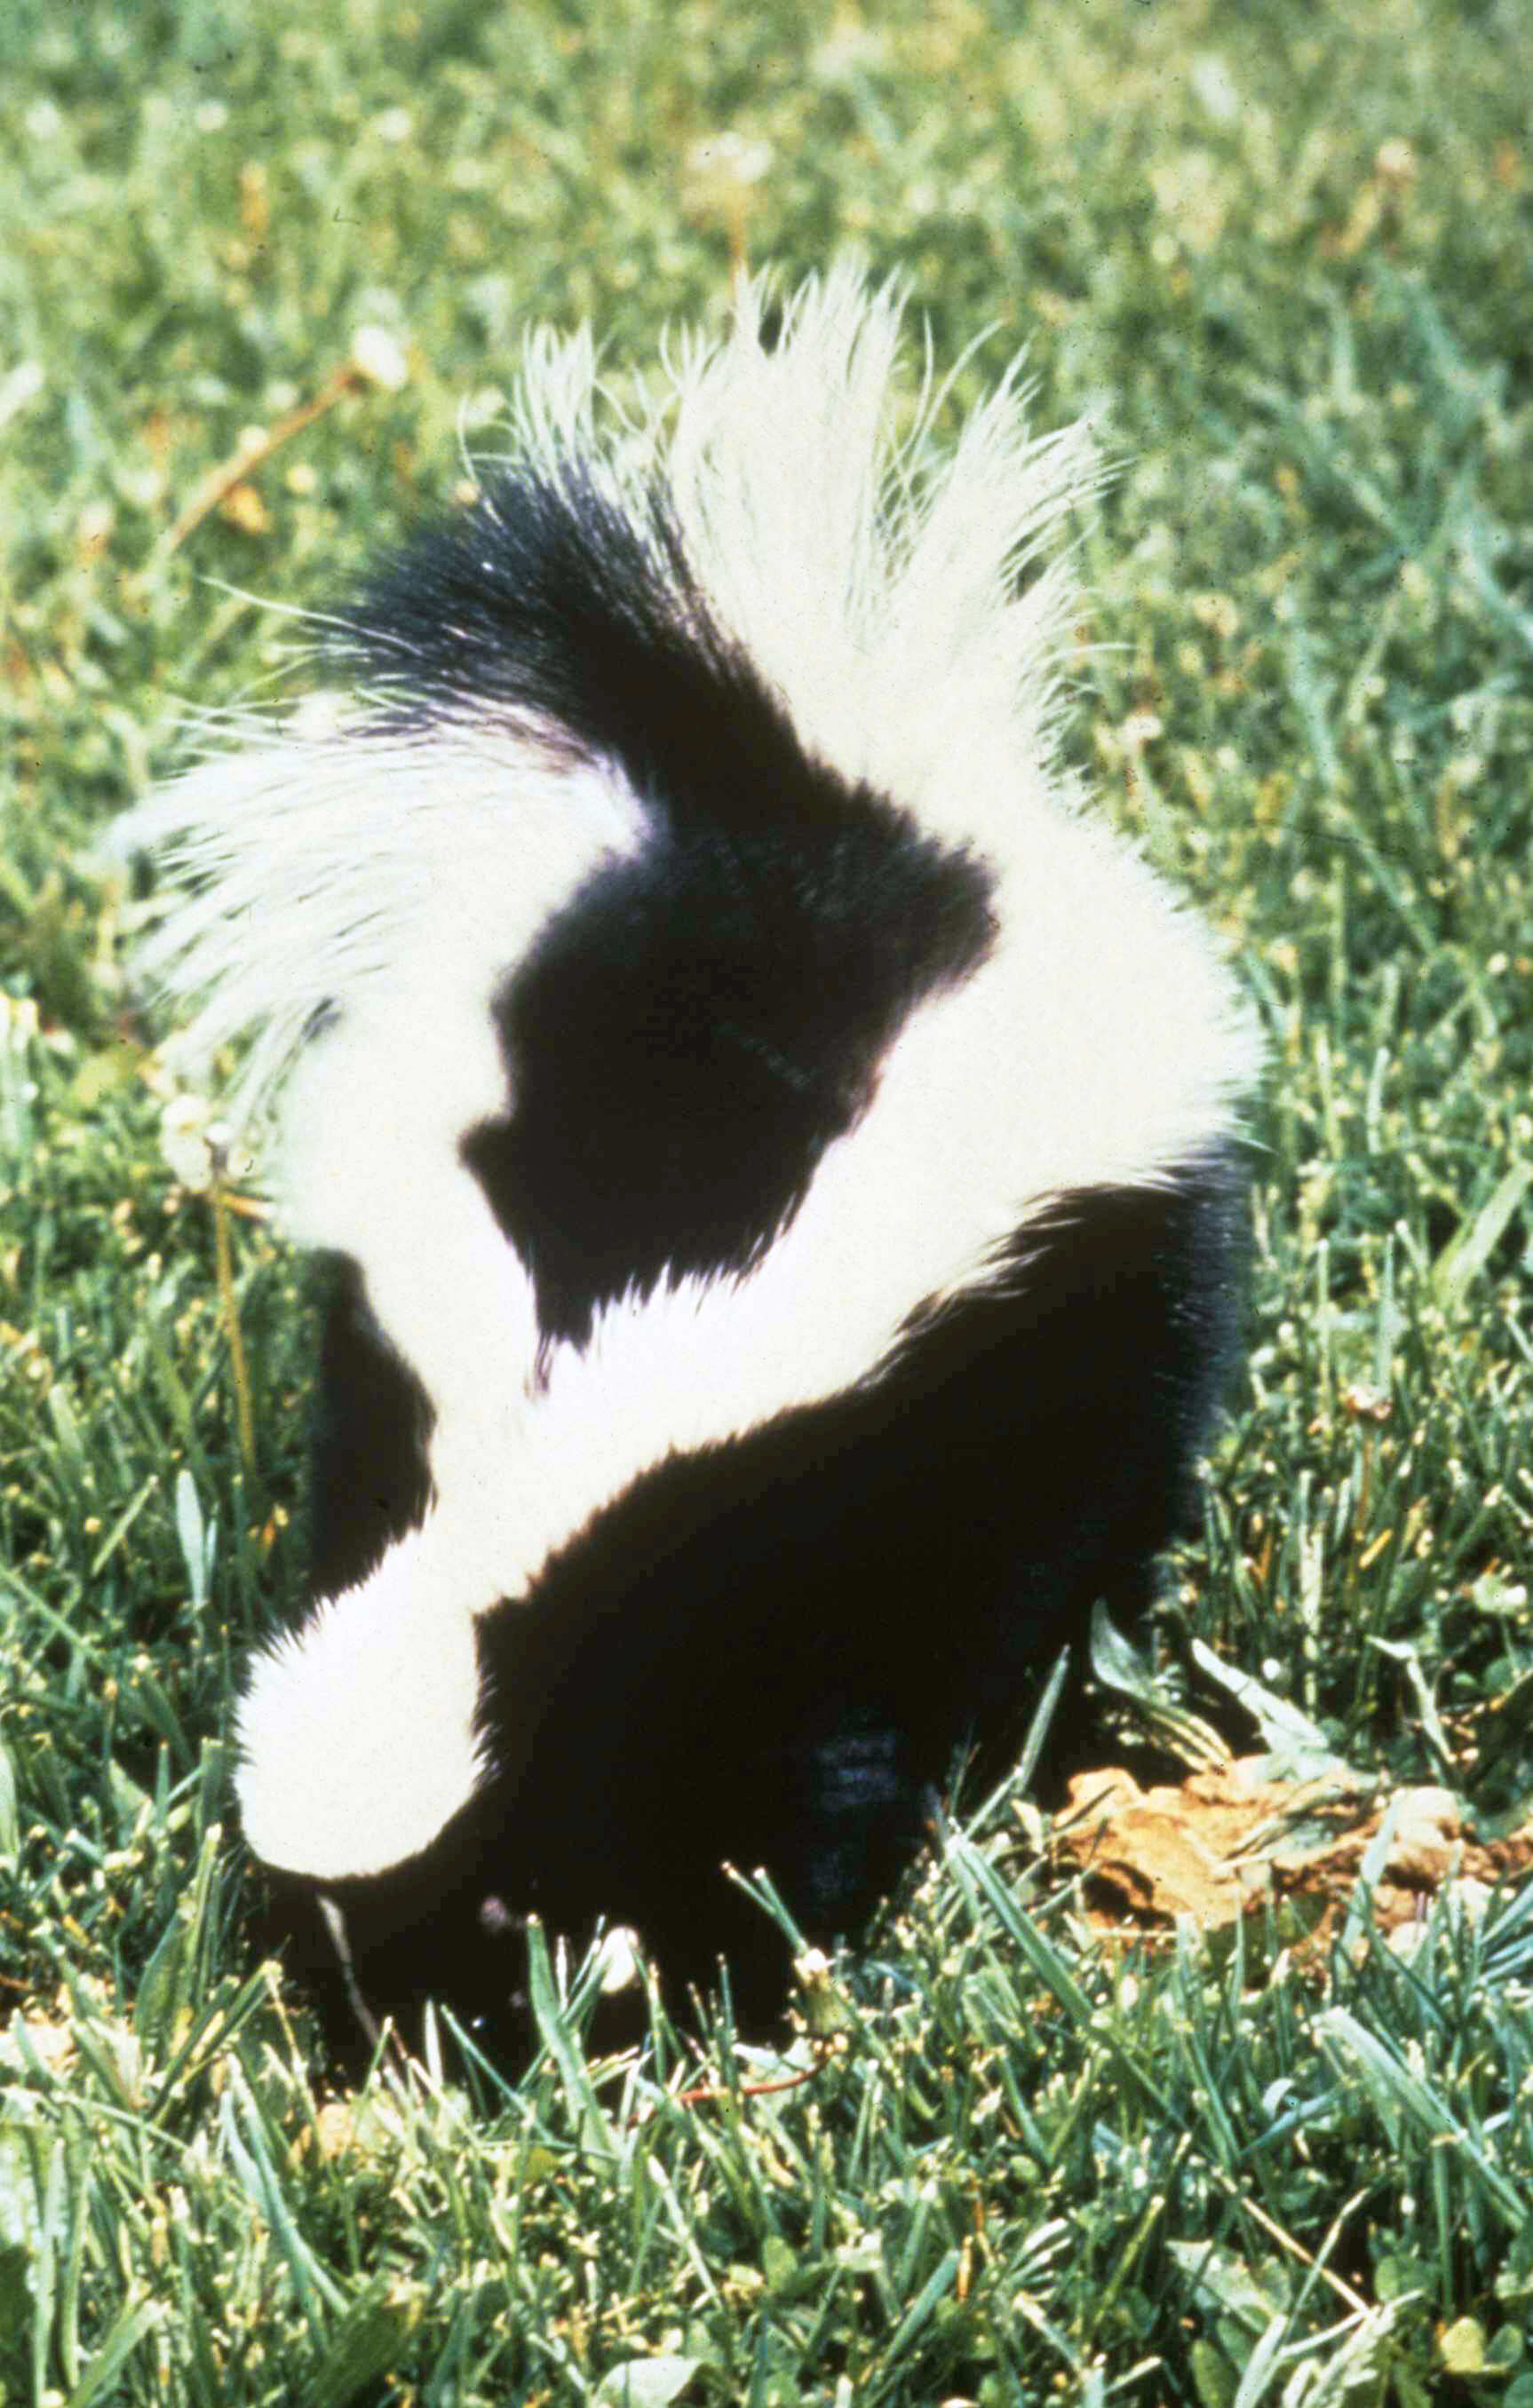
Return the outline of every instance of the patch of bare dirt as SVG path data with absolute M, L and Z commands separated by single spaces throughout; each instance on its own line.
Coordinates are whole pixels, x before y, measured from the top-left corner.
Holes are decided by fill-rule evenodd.
M 1449 1886 L 1473 1911 L 1494 1885 L 1533 1871 L 1533 1823 L 1504 1840 L 1484 1843 L 1466 1837 L 1460 1804 L 1449 1791 L 1426 1786 L 1385 1794 L 1344 1775 L 1300 1782 L 1271 1780 L 1265 1756 L 1191 1773 L 1181 1784 L 1143 1790 L 1124 1770 L 1114 1768 L 1076 1775 L 1051 1837 L 1054 1868 L 1077 1875 L 1087 1917 L 1102 1930 L 1140 1939 L 1168 1934 L 1184 1915 L 1206 1930 L 1219 1930 L 1270 1901 L 1292 1909 L 1296 1933 L 1323 1939 L 1352 1902 L 1365 1856 L 1391 1822 L 1372 1891 L 1373 1920 L 1385 1933 L 1409 1935 L 1439 1892 Z

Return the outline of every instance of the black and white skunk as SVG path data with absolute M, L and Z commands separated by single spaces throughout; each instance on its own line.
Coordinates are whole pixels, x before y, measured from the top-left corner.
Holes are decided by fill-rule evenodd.
M 1095 478 L 1085 428 L 1029 441 L 1010 380 L 936 458 L 933 393 L 902 441 L 889 425 L 900 299 L 840 269 L 795 294 L 767 341 L 765 289 L 745 288 L 727 341 L 679 349 L 645 406 L 607 428 L 588 340 L 529 346 L 513 455 L 468 509 L 411 539 L 340 624 L 348 703 L 197 768 L 136 821 L 183 885 L 150 967 L 198 1008 L 201 1047 L 255 1031 L 250 1094 L 282 1092 L 278 1179 L 288 1228 L 329 1266 L 316 1415 L 311 1600 L 251 1665 L 239 1717 L 240 1813 L 256 1856 L 320 1905 L 364 2014 L 407 2013 L 429 1991 L 496 2039 L 513 2023 L 528 1914 L 577 1943 L 599 1923 L 637 1928 L 673 1995 L 730 1961 L 737 2004 L 759 2014 L 785 1987 L 776 1934 L 719 1869 L 762 1866 L 815 1938 L 853 1935 L 916 1846 L 959 1750 L 1016 1750 L 1030 1665 L 1083 1633 L 1095 1599 L 1131 1622 L 1146 1603 L 1208 1423 L 1239 1255 L 1236 1110 L 1256 1061 L 1251 1029 L 1211 941 L 1126 845 L 1083 817 L 1054 741 L 1074 587 L 1047 538 Z

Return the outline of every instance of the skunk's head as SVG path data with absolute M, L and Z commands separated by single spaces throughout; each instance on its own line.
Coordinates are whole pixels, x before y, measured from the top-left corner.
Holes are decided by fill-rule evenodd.
M 279 1178 L 290 1229 L 331 1265 L 317 1411 L 312 1598 L 252 1667 L 239 1717 L 241 1812 L 256 1853 L 340 1905 L 361 1993 L 389 2006 L 433 1986 L 479 2014 L 516 1985 L 505 1938 L 530 1910 L 576 1937 L 600 1916 L 635 1925 L 673 1972 L 706 1972 L 720 1945 L 750 1947 L 718 1863 L 765 1863 L 816 1933 L 850 1928 L 913 1842 L 956 1745 L 1012 1730 L 1020 1668 L 1106 1595 L 1133 1612 L 1177 1513 L 1225 1315 L 1232 1115 L 1253 1046 L 1216 953 L 1133 853 L 1082 819 L 1054 744 L 1073 588 L 1049 536 L 1094 477 L 1087 430 L 1028 440 L 1011 380 L 940 450 L 941 392 L 891 427 L 899 302 L 840 270 L 795 295 L 769 349 L 760 285 L 745 287 L 726 342 L 680 349 L 637 411 L 606 427 L 588 341 L 529 346 L 513 454 L 466 509 L 414 538 L 338 623 L 346 707 L 200 767 L 137 821 L 184 883 L 151 966 L 197 1005 L 202 1047 L 253 1030 L 248 1094 L 282 1091 Z

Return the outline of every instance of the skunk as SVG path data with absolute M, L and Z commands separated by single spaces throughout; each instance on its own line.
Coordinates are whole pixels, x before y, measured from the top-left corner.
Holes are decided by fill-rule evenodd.
M 1056 525 L 1097 477 L 1089 428 L 1028 438 L 1015 371 L 943 446 L 953 394 L 931 379 L 893 430 L 903 300 L 840 267 L 776 307 L 760 280 L 743 286 L 727 339 L 679 343 L 624 410 L 600 389 L 589 337 L 529 341 L 511 453 L 463 509 L 413 535 L 332 624 L 325 649 L 347 698 L 201 765 L 135 817 L 179 889 L 148 966 L 195 1013 L 202 1053 L 251 1032 L 244 1107 L 277 1099 L 276 1181 L 288 1230 L 322 1259 L 327 1285 L 314 1419 L 311 1595 L 249 1668 L 237 1722 L 243 1832 L 293 1906 L 323 1926 L 340 2014 L 410 2018 L 429 1992 L 497 2047 L 518 2025 L 528 1916 L 576 1944 L 602 1925 L 636 1928 L 671 1996 L 730 1970 L 737 2013 L 765 2014 L 786 1987 L 785 1943 L 721 1869 L 762 1867 L 815 1940 L 854 1936 L 918 1845 L 962 1750 L 1002 1763 L 1020 1744 L 1029 1669 L 1083 1631 L 1095 1600 L 1132 1623 L 1184 1511 L 1231 1330 L 1243 1203 L 1237 1112 L 1257 1061 L 1251 1024 L 1215 947 L 1128 845 L 1088 818 L 1056 744 L 1076 591 Z

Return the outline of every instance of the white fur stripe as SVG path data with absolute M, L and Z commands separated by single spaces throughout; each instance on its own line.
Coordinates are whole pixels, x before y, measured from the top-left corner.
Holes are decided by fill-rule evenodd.
M 236 1783 L 249 1843 L 266 1862 L 322 1880 L 381 1870 L 417 1853 L 472 1794 L 486 1767 L 475 1728 L 479 1670 L 472 1621 L 460 1611 L 455 1582 L 434 1578 L 433 1550 L 407 1541 L 392 1550 L 368 1588 L 365 1621 L 345 1612 L 320 1616 L 254 1656 L 237 1718 L 241 1761 Z

